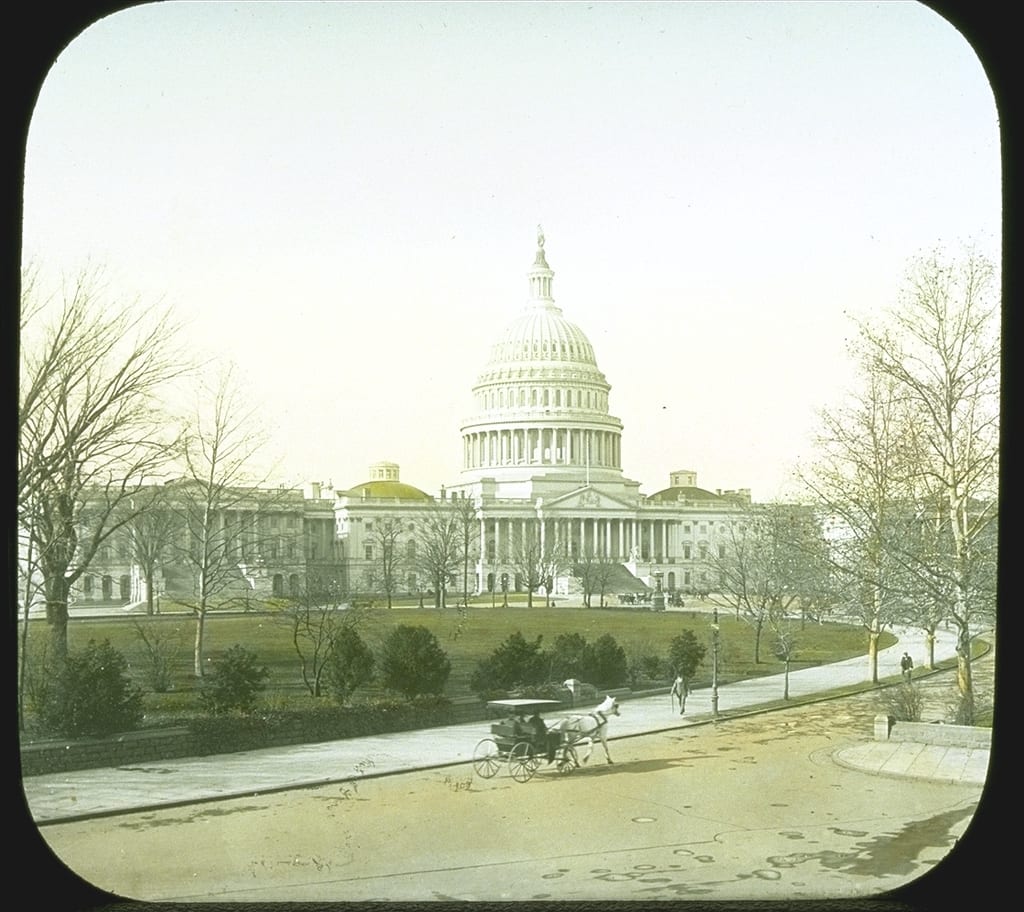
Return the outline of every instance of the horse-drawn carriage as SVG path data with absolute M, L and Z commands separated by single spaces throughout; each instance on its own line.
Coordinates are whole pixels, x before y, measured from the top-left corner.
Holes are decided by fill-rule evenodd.
M 490 736 L 479 741 L 474 750 L 473 763 L 476 773 L 483 778 L 493 778 L 505 764 L 514 781 L 523 782 L 530 780 L 545 760 L 561 773 L 569 773 L 581 764 L 577 751 L 587 747 L 582 762 L 586 764 L 596 739 L 602 743 L 609 763 L 612 763 L 606 741 L 607 716 L 620 712 L 615 698 L 608 697 L 592 713 L 561 718 L 548 725 L 541 719 L 541 713 L 561 708 L 562 703 L 552 700 L 514 699 L 490 701 L 487 708 L 504 712 L 504 717 L 491 724 Z

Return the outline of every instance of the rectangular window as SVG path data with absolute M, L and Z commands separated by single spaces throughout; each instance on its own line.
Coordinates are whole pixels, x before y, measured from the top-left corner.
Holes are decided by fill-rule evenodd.
M 687 535 L 691 535 L 691 524 L 685 523 L 683 526 L 683 534 Z
M 687 544 L 683 546 L 683 558 L 687 560 L 691 559 L 691 545 Z
M 373 545 L 365 545 L 365 556 L 366 560 L 373 560 Z
M 726 547 L 723 545 L 719 545 L 718 550 L 718 555 L 720 559 L 724 559 L 726 555 Z

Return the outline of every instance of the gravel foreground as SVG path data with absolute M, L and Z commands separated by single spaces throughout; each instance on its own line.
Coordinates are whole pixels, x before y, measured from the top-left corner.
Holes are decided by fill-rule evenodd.
M 876 706 L 874 695 L 866 695 L 611 742 L 613 766 L 596 750 L 588 765 L 566 776 L 543 764 L 529 783 L 516 783 L 503 768 L 493 780 L 476 776 L 471 765 L 367 779 L 262 796 L 51 825 L 40 832 L 66 866 L 94 885 L 129 900 L 186 902 L 308 902 L 730 900 L 788 901 L 869 898 L 909 884 L 943 863 L 971 822 L 982 788 L 875 776 L 842 767 L 833 760 L 835 750 L 869 739 Z

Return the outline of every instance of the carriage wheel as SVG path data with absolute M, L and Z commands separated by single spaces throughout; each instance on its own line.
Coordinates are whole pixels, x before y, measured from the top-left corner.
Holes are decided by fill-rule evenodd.
M 557 769 L 559 773 L 566 774 L 570 773 L 579 765 L 575 749 L 571 746 L 567 745 L 560 753 L 557 762 Z
M 491 739 L 484 739 L 477 744 L 474 750 L 473 763 L 476 773 L 483 778 L 492 778 L 499 770 L 501 763 L 500 753 L 497 743 Z
M 534 752 L 532 744 L 528 742 L 518 742 L 513 747 L 509 755 L 509 765 L 510 773 L 515 781 L 522 783 L 531 779 L 539 765 L 540 759 Z

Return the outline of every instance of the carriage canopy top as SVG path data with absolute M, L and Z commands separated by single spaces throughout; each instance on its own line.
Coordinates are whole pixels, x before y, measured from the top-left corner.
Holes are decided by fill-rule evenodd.
M 561 702 L 556 700 L 528 699 L 508 699 L 489 701 L 487 705 L 489 708 L 506 709 L 525 713 L 530 712 L 539 712 L 564 707 Z

